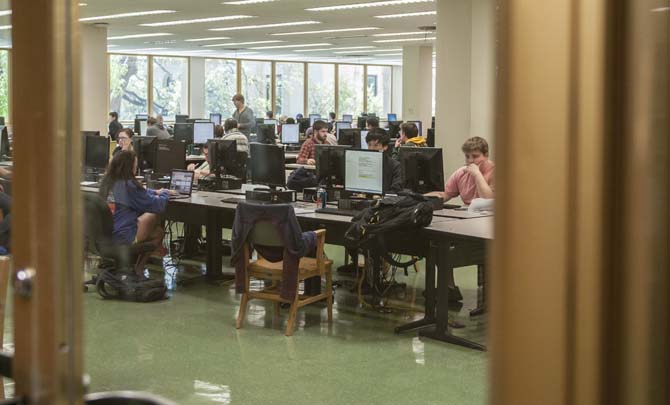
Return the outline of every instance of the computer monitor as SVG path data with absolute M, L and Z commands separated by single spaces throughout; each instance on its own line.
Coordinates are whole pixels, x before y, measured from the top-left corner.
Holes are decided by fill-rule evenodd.
M 360 149 L 365 150 L 369 149 L 368 148 L 367 142 L 366 139 L 369 131 L 367 130 L 361 130 L 360 133 Z
M 277 120 L 275 119 L 264 119 L 263 122 L 264 125 L 274 125 L 276 129 L 277 124 Z
M 176 123 L 174 126 L 174 139 L 182 142 L 189 145 L 194 143 L 194 124 L 182 123 Z
M 237 161 L 237 149 L 235 140 L 211 139 L 207 141 L 209 158 L 210 166 L 210 171 L 219 177 L 223 174 L 228 174 L 237 173 L 239 164 Z
M 10 155 L 10 145 L 8 131 L 8 126 L 0 126 L 0 160 L 5 160 L 5 157 Z
M 186 145 L 182 142 L 172 139 L 157 139 L 153 141 L 154 154 L 154 158 L 152 167 L 155 174 L 162 175 L 170 175 L 174 169 L 184 169 L 186 166 Z
M 350 147 L 347 145 L 315 145 L 316 175 L 320 184 L 324 184 L 328 187 L 339 185 L 344 185 L 345 178 L 345 151 Z
M 357 119 L 357 128 L 361 129 L 365 129 L 366 128 L 366 124 L 367 116 L 359 116 Z
M 286 182 L 284 149 L 280 146 L 256 143 L 250 143 L 251 168 L 250 166 L 252 183 L 262 185 L 267 185 L 272 188 L 281 187 L 285 187 Z
M 435 116 L 433 116 L 431 120 L 431 128 L 434 129 L 435 127 Z
M 269 144 L 276 144 L 276 133 L 274 125 L 258 124 L 256 127 L 256 140 L 258 143 Z
M 5 118 L 4 116 L 0 116 L 0 126 L 5 126 Z
M 422 147 L 399 147 L 398 158 L 401 164 L 403 176 L 403 188 L 409 189 L 418 193 L 425 193 L 444 190 L 444 180 L 442 150 L 441 148 Z
M 360 149 L 361 147 L 361 139 L 360 134 L 361 130 L 357 128 L 350 128 L 344 129 L 339 130 L 338 141 L 338 145 L 347 145 L 353 147 L 351 148 Z
M 347 191 L 372 194 L 383 194 L 384 154 L 374 150 L 353 150 L 349 149 L 345 151 L 345 188 Z
M 389 138 L 396 138 L 400 136 L 400 127 L 402 123 L 402 121 L 389 121 L 388 124 L 388 132 Z
M 186 122 L 191 124 L 198 123 L 211 123 L 213 122 L 209 119 L 199 118 L 188 118 L 186 121 Z
M 151 136 L 134 136 L 132 139 L 134 152 L 137 154 L 138 164 L 138 170 L 140 173 L 144 170 L 153 168 L 154 157 L 153 142 L 157 137 Z
M 96 135 L 86 135 L 82 134 L 84 157 L 84 167 L 88 169 L 97 169 L 104 170 L 107 166 L 109 162 L 110 145 L 110 141 L 108 137 L 103 137 Z
M 343 114 L 342 117 L 342 121 L 345 121 L 351 123 L 353 120 L 353 115 L 351 114 Z
M 205 144 L 208 139 L 214 138 L 214 124 L 211 122 L 193 122 L 193 140 L 194 144 Z
M 175 123 L 186 123 L 189 117 L 189 115 L 176 115 L 175 118 Z
M 147 120 L 147 119 L 136 118 L 134 121 L 134 131 L 136 135 L 144 136 L 146 134 Z M 141 131 L 144 129 L 144 132 Z
M 397 114 L 395 113 L 388 113 L 387 116 L 387 121 L 391 122 L 393 121 L 397 121 Z
M 321 119 L 321 115 L 319 114 L 310 114 L 309 117 L 309 125 L 310 127 L 314 125 L 314 122 Z
M 221 125 L 222 118 L 222 114 L 218 113 L 210 113 L 210 117 L 209 120 L 215 125 Z
M 423 135 L 422 130 L 422 122 L 420 121 L 407 121 L 407 123 L 414 123 L 417 127 L 418 131 L 418 135 L 421 136 Z
M 281 139 L 282 143 L 287 144 L 299 144 L 299 124 L 283 124 L 281 132 Z
M 343 129 L 347 129 L 351 128 L 351 122 L 343 121 L 337 121 L 336 124 L 336 137 L 339 141 L 340 135 L 340 130 Z
M 300 118 L 302 119 L 298 119 L 297 121 L 299 125 L 299 133 L 304 134 L 310 126 L 310 119 L 308 118 Z
M 136 114 L 135 120 L 136 119 L 143 120 L 147 120 L 148 118 L 148 114 Z
M 435 129 L 433 128 L 429 128 L 427 131 L 427 136 L 426 143 L 427 141 L 427 146 L 431 147 L 435 147 Z
M 100 131 L 81 131 L 82 136 L 83 135 L 100 136 Z

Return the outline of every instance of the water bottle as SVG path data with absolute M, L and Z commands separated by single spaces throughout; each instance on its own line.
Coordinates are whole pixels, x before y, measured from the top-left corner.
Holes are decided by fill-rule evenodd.
M 319 187 L 317 191 L 317 209 L 322 209 L 326 207 L 327 199 L 327 193 L 325 188 L 321 187 Z

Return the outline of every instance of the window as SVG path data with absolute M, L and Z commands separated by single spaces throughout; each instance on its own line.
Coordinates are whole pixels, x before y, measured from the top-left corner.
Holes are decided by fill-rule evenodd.
M 334 79 L 335 65 L 329 64 L 308 64 L 308 109 L 307 114 L 319 114 L 323 117 L 328 117 L 328 113 L 335 110 L 334 95 Z
M 0 116 L 5 117 L 8 121 L 9 109 L 9 52 L 4 50 L 0 50 Z
M 338 113 L 340 117 L 344 114 L 358 115 L 364 111 L 364 67 L 361 65 L 339 65 L 338 90 Z
M 294 117 L 299 113 L 304 115 L 304 64 L 300 63 L 276 63 L 275 71 L 276 83 L 276 116 L 286 115 L 290 117 Z
M 166 121 L 174 121 L 175 115 L 180 114 L 188 113 L 188 58 L 153 57 L 153 82 L 152 86 L 153 90 L 152 111 L 153 115 L 160 114 Z
M 245 104 L 252 109 L 256 117 L 264 117 L 266 112 L 272 110 L 272 97 L 271 62 L 247 61 L 242 61 L 242 79 L 241 92 L 245 99 Z
M 110 75 L 110 110 L 118 112 L 120 121 L 130 121 L 134 120 L 136 114 L 148 113 L 148 103 L 147 98 L 148 90 L 148 68 L 146 56 L 114 55 L 110 55 L 110 63 L 109 67 Z
M 205 111 L 207 117 L 211 113 L 221 113 L 224 119 L 232 117 L 234 110 L 234 106 L 232 102 L 232 98 L 237 92 L 237 62 L 233 60 L 211 59 L 205 60 Z
M 389 113 L 402 113 L 399 111 L 391 111 L 391 88 L 392 82 L 391 78 L 392 72 L 392 68 L 387 66 L 367 66 L 367 112 L 376 114 L 379 117 L 384 117 Z

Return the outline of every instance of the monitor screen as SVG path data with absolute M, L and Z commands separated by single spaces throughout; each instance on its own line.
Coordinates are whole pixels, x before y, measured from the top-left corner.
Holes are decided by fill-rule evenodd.
M 251 169 L 251 176 L 253 184 L 273 186 L 285 186 L 286 182 L 284 149 L 280 146 L 256 143 L 250 143 Z
M 222 115 L 218 113 L 210 113 L 210 122 L 211 122 L 215 125 L 221 125 L 222 117 Z
M 328 187 L 344 184 L 345 166 L 345 152 L 349 146 L 339 145 L 315 145 L 316 174 L 319 182 L 321 184 L 325 183 Z
M 353 120 L 353 115 L 349 114 L 344 114 L 342 117 L 342 121 L 349 122 L 350 124 Z
M 136 119 L 145 120 L 149 119 L 148 118 L 148 114 L 136 114 Z
M 264 119 L 263 122 L 263 124 L 268 125 L 274 125 L 276 128 L 277 124 L 277 120 L 273 119 Z
M 194 131 L 193 129 L 194 136 L 193 136 L 195 144 L 205 144 L 208 139 L 212 139 L 214 136 L 214 124 L 210 122 L 195 122 L 193 125 Z
M 194 179 L 194 172 L 190 171 L 182 170 L 173 170 L 171 174 L 170 190 L 174 190 L 183 195 L 191 195 L 193 179 Z
M 360 148 L 360 130 L 356 128 L 345 128 L 338 131 L 338 145 L 348 145 L 354 148 Z
M 407 123 L 414 123 L 417 127 L 419 136 L 423 136 L 422 129 L 422 125 L 421 121 L 407 121 Z
M 320 119 L 321 118 L 320 114 L 310 114 L 309 117 L 309 125 L 310 127 L 313 126 L 314 122 Z
M 340 134 L 340 130 L 343 129 L 347 129 L 351 128 L 351 122 L 343 121 L 337 121 L 336 124 L 336 137 L 339 141 Z
M 382 194 L 383 190 L 383 168 L 384 154 L 377 151 L 357 150 L 345 150 L 345 187 L 348 191 L 369 193 L 374 194 Z
M 283 124 L 281 133 L 282 142 L 286 144 L 299 144 L 299 124 Z
M 154 142 L 154 159 L 152 169 L 153 167 L 155 173 L 163 175 L 169 175 L 175 169 L 183 169 L 187 166 L 185 161 L 186 153 L 186 145 L 178 140 L 168 139 L 156 139 Z
M 189 117 L 188 115 L 176 115 L 175 118 L 175 123 L 186 123 L 186 122 Z
M 391 122 L 393 121 L 397 121 L 397 114 L 393 113 L 389 113 L 387 116 L 387 121 Z
M 367 135 L 369 131 L 365 130 L 361 130 L 360 137 L 361 135 L 361 149 L 366 150 L 368 149 L 368 146 L 366 140 Z
M 140 133 L 139 131 L 140 136 L 146 136 L 147 126 L 147 120 L 145 119 L 139 121 L 140 127 Z
M 193 144 L 194 139 L 193 132 L 193 124 L 181 123 L 175 123 L 174 128 L 174 139 L 181 141 L 188 145 Z
M 84 163 L 86 168 L 105 169 L 109 161 L 109 138 L 95 135 L 83 135 L 84 145 Z

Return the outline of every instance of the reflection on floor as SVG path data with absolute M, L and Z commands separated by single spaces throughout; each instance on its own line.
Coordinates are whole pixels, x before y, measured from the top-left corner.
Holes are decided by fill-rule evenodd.
M 113 390 L 140 390 L 158 394 L 182 404 L 402 404 L 415 403 L 438 404 L 485 404 L 487 399 L 487 354 L 417 337 L 416 332 L 396 335 L 392 332 L 394 327 L 420 317 L 423 303 L 423 269 L 419 273 L 410 272 L 407 278 L 401 270 L 396 275 L 398 281 L 407 283 L 407 289 L 388 302 L 388 306 L 405 308 L 387 313 L 367 307 L 359 307 L 356 295 L 348 290 L 354 285 L 352 277 L 335 275 L 343 283 L 336 291 L 333 326 L 328 327 L 324 304 L 311 305 L 299 311 L 295 335 L 289 338 L 282 335 L 288 313 L 284 309 L 279 320 L 273 320 L 271 305 L 258 301 L 251 301 L 244 329 L 236 330 L 235 323 L 239 302 L 231 283 L 212 285 L 199 281 L 173 287 L 170 300 L 145 304 L 104 301 L 94 292 L 85 293 L 85 369 L 91 378 L 90 392 Z M 464 297 L 464 306 L 453 314 L 466 328 L 457 332 L 481 343 L 485 341 L 486 315 L 471 320 L 467 312 L 477 304 L 476 268 L 464 268 L 456 271 L 456 278 Z M 168 269 L 166 279 L 170 282 L 198 274 L 199 269 L 186 271 L 181 267 L 177 273 Z M 337 266 L 342 264 L 343 250 L 329 245 L 327 251 Z M 6 341 L 12 342 L 10 328 Z M 5 388 L 11 394 L 13 385 Z

